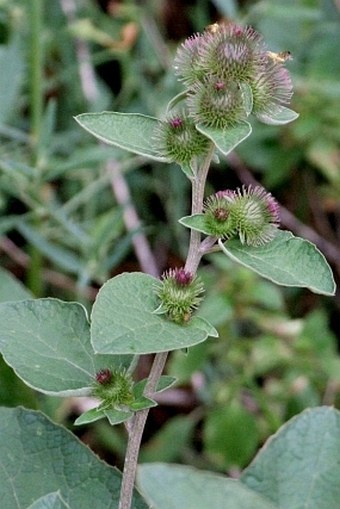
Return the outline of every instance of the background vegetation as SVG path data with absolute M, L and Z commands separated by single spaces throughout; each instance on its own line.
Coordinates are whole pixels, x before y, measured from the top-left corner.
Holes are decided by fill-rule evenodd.
M 231 156 L 212 167 L 209 178 L 210 191 L 256 182 L 263 184 L 282 204 L 282 226 L 316 243 L 332 265 L 337 281 L 340 273 L 340 65 L 340 9 L 337 0 L 259 1 L 205 0 L 189 1 L 39 0 L 0 0 L 0 301 L 13 300 L 31 296 L 53 296 L 68 300 L 79 300 L 90 309 L 98 288 L 110 277 L 124 271 L 140 270 L 156 274 L 171 266 L 181 265 L 188 244 L 187 231 L 176 221 L 189 212 L 190 197 L 187 179 L 178 167 L 153 162 L 98 143 L 77 126 L 72 117 L 86 111 L 113 110 L 163 116 L 167 102 L 180 88 L 172 71 L 172 60 L 178 44 L 186 37 L 214 22 L 225 18 L 252 25 L 263 34 L 272 51 L 290 50 L 294 58 L 289 64 L 296 88 L 292 108 L 301 114 L 297 121 L 281 128 L 255 124 L 253 133 Z M 152 411 L 145 434 L 141 461 L 176 461 L 237 475 L 253 457 L 257 449 L 283 422 L 305 408 L 323 404 L 340 408 L 340 362 L 338 354 L 340 300 L 318 296 L 301 289 L 279 288 L 217 255 L 204 261 L 201 271 L 207 294 L 201 313 L 219 330 L 220 338 L 172 355 L 166 372 L 179 378 L 177 386 L 162 395 L 161 406 Z M 108 461 L 121 466 L 125 448 L 125 429 L 101 422 L 88 428 L 73 428 L 73 419 L 84 408 L 85 400 L 61 400 L 39 395 L 24 386 L 2 360 L 0 364 L 0 405 L 22 405 L 43 410 L 54 419 L 67 425 Z M 145 358 L 140 375 L 146 370 L 150 359 Z

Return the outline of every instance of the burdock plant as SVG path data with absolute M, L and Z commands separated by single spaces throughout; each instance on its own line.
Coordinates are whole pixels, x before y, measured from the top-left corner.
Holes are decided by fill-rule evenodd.
M 204 289 L 197 272 L 201 259 L 205 254 L 220 251 L 233 260 L 280 285 L 306 287 L 317 293 L 333 296 L 335 287 L 331 271 L 323 256 L 314 245 L 279 228 L 279 207 L 272 195 L 260 186 L 228 189 L 229 176 L 226 171 L 224 189 L 218 190 L 211 196 L 205 198 L 205 187 L 211 161 L 227 155 L 252 133 L 251 118 L 273 125 L 284 125 L 298 118 L 298 114 L 288 108 L 292 95 L 292 84 L 284 54 L 271 53 L 260 35 L 251 28 L 228 23 L 212 25 L 203 32 L 187 39 L 178 50 L 173 66 L 184 90 L 167 104 L 163 118 L 159 119 L 140 114 L 109 112 L 80 114 L 76 119 L 80 125 L 102 141 L 164 163 L 177 163 L 191 182 L 192 190 L 191 214 L 178 220 L 190 230 L 190 241 L 184 267 L 169 268 L 160 279 L 141 273 L 125 273 L 108 280 L 100 290 L 92 309 L 90 326 L 82 306 L 56 300 L 20 302 L 15 308 L 10 302 L 0 317 L 0 322 L 8 331 L 2 350 L 4 358 L 29 385 L 46 393 L 67 395 L 92 394 L 99 398 L 97 407 L 81 415 L 75 423 L 82 425 L 106 417 L 112 425 L 125 421 L 128 434 L 128 441 L 120 496 L 119 509 L 131 509 L 139 447 L 149 408 L 155 405 L 154 394 L 174 383 L 170 378 L 161 376 L 169 351 L 186 349 L 218 334 L 214 327 L 199 315 L 199 306 L 204 296 Z M 79 330 L 79 349 L 65 337 L 65 346 L 73 360 L 59 354 L 57 365 L 46 365 L 46 358 L 36 346 L 32 347 L 38 356 L 31 371 L 23 369 L 22 357 L 30 346 L 29 338 L 21 344 L 15 356 L 12 352 L 13 318 L 19 324 L 26 310 L 31 320 L 30 335 L 37 329 L 37 337 L 41 339 L 46 320 L 59 318 L 52 335 L 46 334 L 44 348 L 49 341 L 57 353 L 63 342 L 54 336 L 66 330 Z M 133 375 L 139 355 L 156 354 L 147 380 L 135 381 Z

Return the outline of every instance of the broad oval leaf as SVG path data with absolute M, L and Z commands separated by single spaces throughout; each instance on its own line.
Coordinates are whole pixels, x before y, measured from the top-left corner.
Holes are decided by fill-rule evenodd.
M 105 111 L 100 113 L 87 113 L 81 114 L 75 117 L 80 126 L 105 143 L 116 146 L 136 154 L 142 155 L 161 162 L 170 162 L 167 158 L 160 155 L 160 152 L 157 147 L 157 139 L 155 136 L 159 123 L 159 119 L 141 114 L 112 112 Z
M 303 508 L 308 509 L 338 509 L 340 497 L 340 412 L 330 407 L 320 407 L 307 410 L 292 419 L 283 426 L 279 430 L 265 445 L 241 476 L 241 481 L 250 488 L 269 499 L 281 509 Z
M 63 396 L 88 394 L 96 373 L 99 369 L 129 364 L 131 357 L 104 356 L 95 354 L 91 345 L 89 327 L 85 309 L 78 303 L 63 302 L 57 299 L 48 298 L 4 303 L 0 305 L 0 350 L 6 362 L 27 385 L 44 393 Z
M 191 467 L 171 464 L 153 463 L 139 465 L 137 478 L 139 487 L 145 499 L 153 509 L 220 509 L 224 508 L 233 509 L 277 509 L 279 508 L 238 481 L 232 480 L 220 475 L 198 470 Z
M 204 341 L 208 336 L 217 336 L 217 331 L 207 322 L 203 319 L 195 316 L 186 324 L 182 326 L 170 321 L 163 315 L 158 315 L 155 311 L 159 304 L 154 291 L 154 285 L 159 281 L 148 274 L 139 273 L 125 273 L 111 279 L 103 285 L 98 294 L 92 310 L 91 321 L 91 341 L 95 351 L 104 354 L 141 354 L 161 352 L 189 347 Z
M 243 141 L 250 135 L 252 131 L 252 127 L 249 123 L 244 121 L 240 123 L 233 127 L 223 129 L 219 129 L 205 126 L 201 124 L 196 125 L 197 130 L 214 142 L 216 146 L 225 156 L 229 154 L 233 149 Z
M 273 240 L 262 246 L 257 247 L 253 247 L 241 244 L 239 240 L 231 240 L 224 243 L 221 241 L 218 242 L 222 250 L 228 257 L 246 267 L 277 284 L 285 286 L 302 287 L 308 288 L 315 293 L 326 295 L 334 295 L 335 291 L 335 284 L 332 272 L 323 254 L 317 249 L 315 245 L 308 241 L 294 236 L 291 232 L 278 230 Z
M 61 498 L 69 509 L 116 509 L 118 504 L 121 480 L 121 473 L 104 463 L 85 445 L 80 442 L 72 433 L 61 426 L 52 422 L 40 412 L 19 408 L 0 408 L 0 453 L 2 473 L 0 479 L 1 509 L 16 509 L 27 508 L 43 497 L 54 492 L 59 492 Z M 135 492 L 132 509 L 148 509 L 139 494 Z

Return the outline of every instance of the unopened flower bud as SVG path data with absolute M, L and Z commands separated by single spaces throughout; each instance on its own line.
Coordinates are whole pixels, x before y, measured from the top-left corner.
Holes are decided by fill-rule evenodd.
M 277 203 L 270 193 L 266 192 L 262 187 L 258 186 L 254 187 L 250 186 L 247 188 L 237 189 L 235 196 L 227 198 L 230 204 L 230 214 L 232 222 L 242 243 L 254 246 L 262 245 L 272 240 L 275 235 L 275 230 L 279 225 L 279 208 Z
M 199 82 L 194 85 L 188 94 L 187 103 L 189 114 L 196 124 L 202 124 L 206 126 L 221 129 L 232 126 L 247 118 L 242 90 L 237 82 L 232 81 L 224 82 L 220 78 L 208 77 L 203 82 Z
M 197 276 L 194 276 L 183 268 L 170 269 L 163 274 L 162 279 L 155 287 L 155 291 L 160 301 L 160 310 L 166 314 L 169 319 L 179 324 L 184 324 L 190 320 L 192 313 L 198 306 L 202 299 L 202 294 L 204 291 L 203 284 Z
M 267 123 L 267 119 L 279 112 L 281 107 L 289 104 L 293 93 L 293 88 L 291 78 L 288 70 L 284 67 L 283 62 L 274 60 L 269 56 L 267 51 L 265 62 L 261 71 L 257 74 L 256 78 L 250 84 L 253 95 L 253 109 L 252 113 L 260 120 Z
M 222 192 L 219 192 L 207 198 L 204 205 L 204 215 L 205 229 L 211 236 L 219 238 L 224 238 L 226 239 L 231 237 L 235 234 L 235 230 L 230 213 L 230 206 L 225 196 L 223 196 Z
M 216 29 L 208 32 L 202 41 L 200 49 L 200 53 L 201 57 L 200 62 L 202 67 L 211 74 L 218 76 L 225 80 L 243 81 L 247 82 L 251 81 L 261 67 L 263 58 L 262 53 L 264 49 L 264 43 L 260 34 L 250 27 L 243 27 L 230 23 L 216 24 Z
M 99 384 L 104 385 L 108 384 L 111 382 L 112 378 L 112 371 L 109 369 L 103 369 L 96 373 L 96 380 Z
M 192 120 L 183 114 L 178 114 L 171 117 L 166 121 L 160 123 L 155 137 L 157 141 L 161 155 L 166 157 L 181 165 L 190 165 L 193 159 L 204 154 L 208 147 L 209 143 L 208 139 L 198 132 Z
M 121 405 L 127 405 L 133 401 L 133 381 L 130 375 L 125 368 L 117 368 L 113 370 L 107 369 L 103 369 L 96 373 L 96 382 L 93 389 L 93 395 L 101 400 L 100 408 L 113 408 L 118 407 Z

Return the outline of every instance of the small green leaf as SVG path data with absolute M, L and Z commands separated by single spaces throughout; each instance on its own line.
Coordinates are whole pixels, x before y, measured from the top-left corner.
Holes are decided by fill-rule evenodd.
M 6 362 L 27 385 L 44 393 L 63 396 L 89 394 L 96 372 L 103 368 L 126 365 L 130 362 L 131 357 L 103 356 L 94 353 L 90 341 L 89 325 L 85 309 L 80 304 L 64 302 L 57 299 L 34 299 L 22 301 L 4 303 L 0 304 L 0 349 Z
M 158 280 L 148 275 L 140 273 L 125 273 L 111 279 L 100 289 L 93 307 L 91 319 L 91 340 L 95 351 L 105 354 L 140 354 L 160 352 L 188 347 L 203 341 L 210 335 L 217 335 L 217 331 L 202 318 L 195 316 L 185 325 L 179 325 L 154 312 L 159 305 L 155 292 L 154 287 Z
M 158 405 L 157 404 L 156 402 L 150 398 L 143 396 L 142 396 L 136 400 L 132 403 L 128 405 L 131 410 L 136 411 L 154 407 Z
M 82 414 L 74 421 L 74 425 L 80 425 L 92 423 L 105 417 L 104 410 L 102 409 L 98 406 L 98 407 L 90 409 Z
M 245 108 L 247 116 L 252 112 L 253 106 L 253 96 L 251 87 L 246 83 L 244 82 L 240 82 L 239 85 L 242 91 L 242 94 Z
M 334 295 L 335 291 L 335 284 L 332 272 L 323 254 L 317 249 L 315 245 L 308 241 L 294 236 L 291 232 L 278 230 L 272 241 L 262 246 L 254 247 L 243 245 L 237 240 L 231 240 L 224 243 L 221 241 L 218 242 L 222 250 L 228 257 L 246 267 L 277 284 L 285 286 L 304 287 L 308 288 L 315 293 L 327 295 Z
M 283 106 L 278 106 L 275 108 L 273 108 L 270 114 L 264 113 L 259 113 L 255 116 L 262 122 L 269 125 L 283 125 L 291 122 L 295 120 L 299 117 L 299 114 L 292 110 Z
M 128 410 L 108 409 L 104 409 L 99 406 L 89 410 L 80 415 L 74 422 L 74 425 L 82 425 L 92 423 L 103 418 L 107 418 L 112 426 L 124 422 L 130 418 L 134 413 Z
M 113 409 L 109 409 L 111 410 L 104 410 L 105 418 L 106 416 L 109 421 L 109 423 L 113 426 L 124 422 L 131 418 L 133 416 L 133 412 L 132 411 L 128 411 Z
M 210 232 L 207 230 L 206 225 L 205 218 L 204 214 L 193 214 L 195 215 L 186 216 L 182 217 L 179 221 L 179 223 L 188 228 L 198 231 L 207 235 L 210 235 Z
M 168 104 L 166 109 L 166 113 L 169 114 L 172 109 L 179 103 L 186 99 L 187 95 L 187 92 L 185 91 L 183 92 L 181 92 L 171 99 Z
M 201 124 L 195 125 L 199 132 L 206 136 L 213 141 L 216 146 L 225 156 L 229 154 L 233 149 L 243 141 L 251 134 L 252 130 L 251 125 L 247 122 L 242 122 L 234 127 L 222 129 L 218 129 L 205 126 Z
M 12 509 L 27 508 L 43 497 L 55 492 L 59 492 L 61 498 L 69 509 L 84 509 L 88 508 L 103 509 L 112 509 L 118 507 L 121 478 L 120 472 L 101 461 L 93 452 L 68 430 L 52 422 L 40 412 L 19 408 L 0 408 L 0 453 L 2 474 L 0 478 L 1 509 Z M 147 509 L 147 505 L 136 491 L 131 509 Z
M 155 394 L 162 392 L 169 388 L 175 384 L 177 379 L 175 377 L 164 375 L 162 375 L 159 380 L 156 387 Z M 135 384 L 133 390 L 134 395 L 137 399 L 141 397 L 143 394 L 148 379 L 143 379 Z
M 292 419 L 287 423 L 267 442 L 251 464 L 242 474 L 241 481 L 246 485 L 271 501 L 282 509 L 302 508 L 307 509 L 338 509 L 340 497 L 340 411 L 330 407 L 320 407 L 307 410 Z
M 184 174 L 190 179 L 194 176 L 194 172 L 191 164 L 186 164 L 182 163 L 180 166 Z
M 76 116 L 75 119 L 82 127 L 97 138 L 106 143 L 110 144 L 137 154 L 139 154 L 161 162 L 170 162 L 164 157 L 160 156 L 160 152 L 157 148 L 157 144 L 155 135 L 159 122 L 156 118 L 140 114 L 128 113 L 109 112 L 105 111 L 100 113 L 86 113 Z
M 155 394 L 162 392 L 168 389 L 174 385 L 176 383 L 177 379 L 176 377 L 166 375 L 162 375 L 159 380 L 156 387 Z
M 180 465 L 156 463 L 146 464 L 139 465 L 137 478 L 139 487 L 146 500 L 153 509 L 220 509 L 224 508 L 231 509 L 279 509 L 260 495 L 244 486 L 241 482 L 229 479 L 224 476 Z

